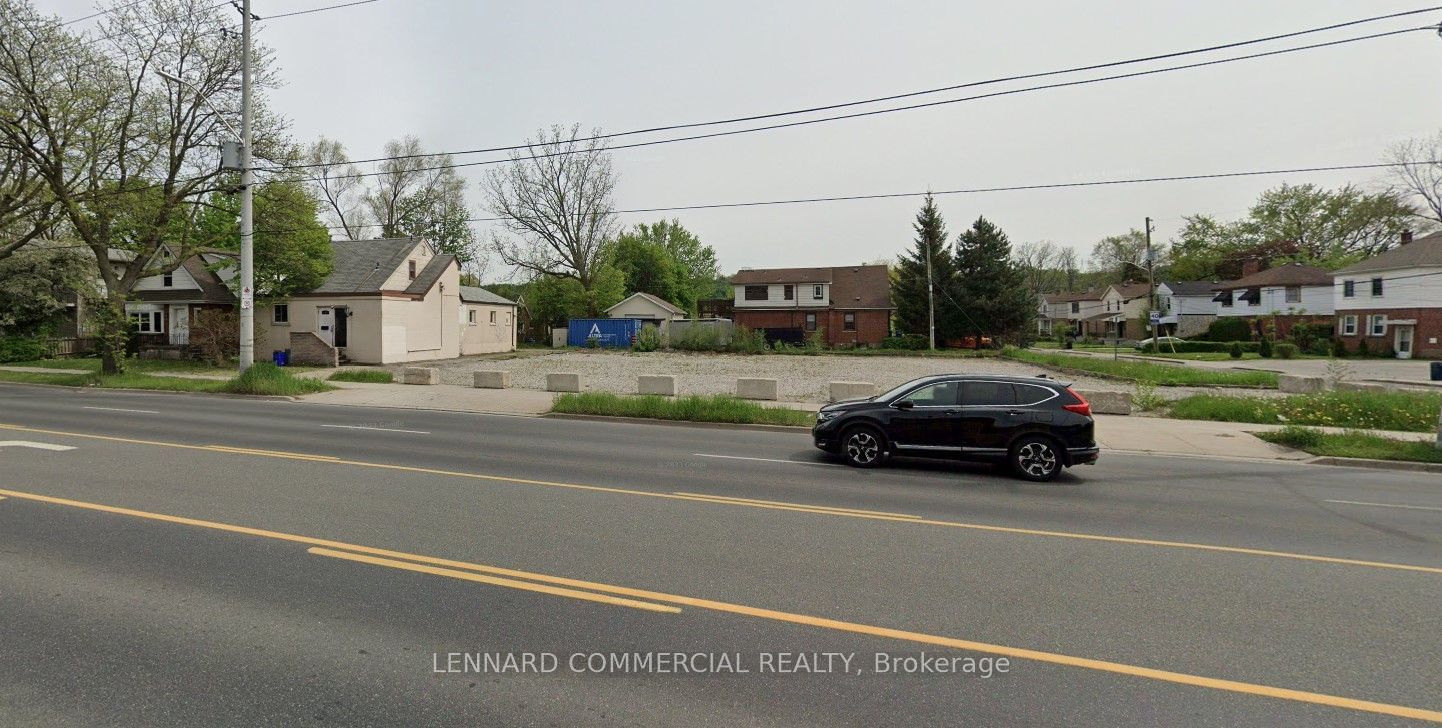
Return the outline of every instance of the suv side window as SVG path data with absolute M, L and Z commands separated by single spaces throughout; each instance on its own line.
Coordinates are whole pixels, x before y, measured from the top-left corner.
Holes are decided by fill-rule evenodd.
M 1014 384 L 1016 395 L 1016 404 L 1021 405 L 1033 405 L 1049 399 L 1055 396 L 1055 392 L 1048 388 L 1039 386 L 1023 384 Z
M 946 406 L 956 406 L 958 399 L 958 382 L 942 382 L 924 386 L 908 394 L 904 399 L 912 401 L 917 407 Z
M 962 386 L 962 397 L 961 404 L 968 406 L 998 406 L 1015 404 L 1016 399 L 1012 384 L 1004 382 L 978 381 L 965 381 Z

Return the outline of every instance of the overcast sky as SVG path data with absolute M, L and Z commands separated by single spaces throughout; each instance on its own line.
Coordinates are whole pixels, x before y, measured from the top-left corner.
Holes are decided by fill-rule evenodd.
M 1199 47 L 1426 6 L 1416 0 L 1211 0 L 977 2 L 972 1 L 476 2 L 453 0 L 382 0 L 371 4 L 263 23 L 257 39 L 274 48 L 287 83 L 272 99 L 300 141 L 326 135 L 343 141 L 353 159 L 380 156 L 385 140 L 412 133 L 435 151 L 518 144 L 544 125 L 574 122 L 611 131 L 785 110 Z M 1265 59 L 775 131 L 614 152 L 619 209 L 774 199 L 965 188 L 1376 162 L 1393 141 L 1434 133 L 1442 124 L 1442 99 L 1435 91 L 1442 41 L 1433 33 L 1418 33 Z M 1240 217 L 1261 190 L 1283 183 L 1376 184 L 1380 173 L 1358 172 L 949 196 L 937 200 L 954 236 L 982 214 L 1003 227 L 1014 243 L 1047 239 L 1075 247 L 1085 256 L 1098 239 L 1155 219 L 1160 240 L 1172 236 L 1188 213 Z M 674 213 L 715 250 L 726 273 L 741 267 L 841 265 L 893 257 L 910 243 L 917 198 Z M 1280 47 L 1439 22 L 1439 12 L 1275 44 Z M 335 4 L 343 0 L 254 0 L 260 16 Z M 73 18 L 91 12 L 87 0 L 40 0 L 39 8 Z M 477 215 L 486 214 L 475 184 L 468 195 Z M 627 215 L 628 225 L 660 216 Z

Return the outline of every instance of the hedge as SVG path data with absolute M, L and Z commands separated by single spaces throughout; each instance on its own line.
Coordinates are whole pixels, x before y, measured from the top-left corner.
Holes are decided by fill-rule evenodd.
M 1229 341 L 1211 341 L 1189 340 L 1190 341 L 1163 342 L 1158 350 L 1156 343 L 1149 343 L 1142 348 L 1143 353 L 1205 353 L 1214 352 L 1225 353 L 1230 350 L 1233 342 Z M 1259 346 L 1259 342 L 1243 341 L 1238 341 L 1243 351 L 1250 353 L 1257 353 Z

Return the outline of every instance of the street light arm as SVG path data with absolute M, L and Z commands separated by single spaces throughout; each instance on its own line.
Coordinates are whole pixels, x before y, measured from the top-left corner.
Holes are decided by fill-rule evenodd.
M 201 102 L 216 115 L 219 120 L 232 135 L 238 139 L 242 136 L 226 119 L 225 115 L 220 112 L 204 97 L 200 97 Z M 192 83 L 177 75 L 173 74 L 161 69 L 157 69 L 156 72 L 161 78 L 177 85 L 189 87 L 199 95 L 199 92 Z

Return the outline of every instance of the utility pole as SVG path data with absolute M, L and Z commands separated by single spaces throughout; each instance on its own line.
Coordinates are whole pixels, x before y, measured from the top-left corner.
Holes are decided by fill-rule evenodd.
M 932 244 L 928 239 L 927 246 L 927 272 L 928 294 L 929 320 L 929 346 L 930 350 L 935 350 L 936 346 L 935 335 L 935 318 L 933 284 L 932 269 Z
M 242 0 L 242 109 L 241 132 L 241 201 L 240 224 L 241 247 L 240 252 L 240 283 L 241 287 L 238 368 L 242 374 L 254 364 L 254 280 L 253 257 L 253 188 L 254 180 L 252 158 L 252 38 L 251 0 Z
M 1151 235 L 1153 230 L 1151 219 L 1148 215 L 1145 219 L 1146 255 L 1149 289 L 1148 318 L 1150 323 L 1153 312 L 1157 311 L 1156 285 L 1154 275 L 1154 267 L 1155 257 L 1152 245 Z M 1151 325 L 1151 331 L 1154 345 L 1158 344 L 1157 340 L 1160 329 L 1160 323 Z M 1159 346 L 1155 347 L 1159 350 Z

